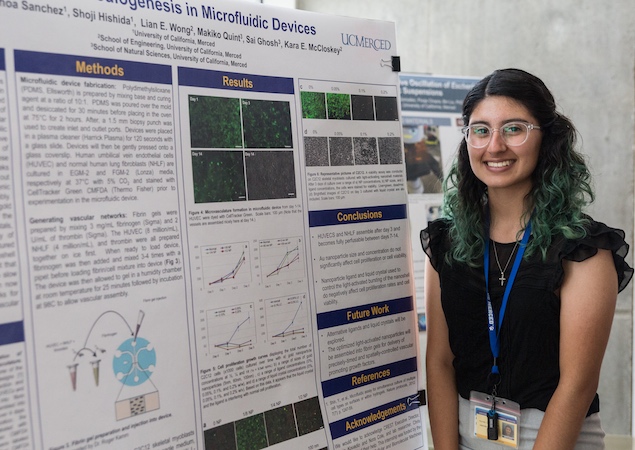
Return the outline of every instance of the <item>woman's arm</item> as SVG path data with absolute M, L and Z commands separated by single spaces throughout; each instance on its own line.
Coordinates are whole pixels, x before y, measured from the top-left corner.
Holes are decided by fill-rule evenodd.
M 452 364 L 454 357 L 450 348 L 447 325 L 441 304 L 440 277 L 427 259 L 425 276 L 426 321 L 427 333 L 426 358 L 427 397 L 431 428 L 435 450 L 458 450 L 458 395 L 456 386 L 454 369 Z
M 582 262 L 563 261 L 564 271 L 564 279 L 560 294 L 561 301 L 560 322 L 560 377 L 558 387 L 549 403 L 533 449 L 573 449 L 589 407 L 598 387 L 601 365 L 609 337 L 617 298 L 617 276 L 611 252 L 607 250 L 599 250 L 596 255 Z

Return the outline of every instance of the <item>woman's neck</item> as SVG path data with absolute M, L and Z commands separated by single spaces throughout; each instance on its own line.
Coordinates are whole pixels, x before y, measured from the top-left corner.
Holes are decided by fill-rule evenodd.
M 488 201 L 490 217 L 490 238 L 496 242 L 505 243 L 513 242 L 519 239 L 521 232 L 525 227 L 528 216 L 526 213 L 528 209 L 526 193 L 520 193 L 513 195 L 508 192 L 503 195 L 499 192 L 488 192 Z

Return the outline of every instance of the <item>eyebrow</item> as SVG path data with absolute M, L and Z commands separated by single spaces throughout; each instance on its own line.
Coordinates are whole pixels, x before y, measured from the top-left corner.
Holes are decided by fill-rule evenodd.
M 509 123 L 513 122 L 517 122 L 530 123 L 530 121 L 526 119 L 520 118 L 511 118 L 509 119 L 505 119 L 502 123 L 503 125 Z M 491 126 L 491 122 L 484 120 L 479 120 L 472 122 L 468 125 L 471 126 L 477 124 L 482 124 L 484 125 Z

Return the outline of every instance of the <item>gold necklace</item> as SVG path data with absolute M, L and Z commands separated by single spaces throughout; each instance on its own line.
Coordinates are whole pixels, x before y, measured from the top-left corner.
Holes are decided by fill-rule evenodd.
M 504 273 L 505 273 L 509 265 L 514 254 L 519 243 L 517 240 L 504 268 L 501 268 L 501 266 L 499 260 L 498 254 L 497 253 L 496 244 L 492 239 L 493 249 L 494 247 L 495 258 L 497 265 L 501 275 L 499 279 L 502 287 L 507 279 L 505 277 Z

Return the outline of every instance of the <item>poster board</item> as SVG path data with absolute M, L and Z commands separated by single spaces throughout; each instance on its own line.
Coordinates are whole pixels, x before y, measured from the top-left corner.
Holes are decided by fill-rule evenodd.
M 0 237 L 2 260 L 0 310 L 1 447 L 50 450 L 105 448 L 156 449 L 274 448 L 284 449 L 427 448 L 419 407 L 421 382 L 399 107 L 398 74 L 392 70 L 391 57 L 396 55 L 394 24 L 328 16 L 230 1 L 73 0 L 43 3 L 6 0 L 0 7 Z
M 420 231 L 426 227 L 428 222 L 439 217 L 442 200 L 442 183 L 453 161 L 462 138 L 461 128 L 463 127 L 462 110 L 463 99 L 480 78 L 407 73 L 401 73 L 400 78 L 400 93 L 409 208 L 416 302 L 419 319 L 419 330 L 425 330 L 424 281 L 425 255 L 421 247 L 419 236 Z

